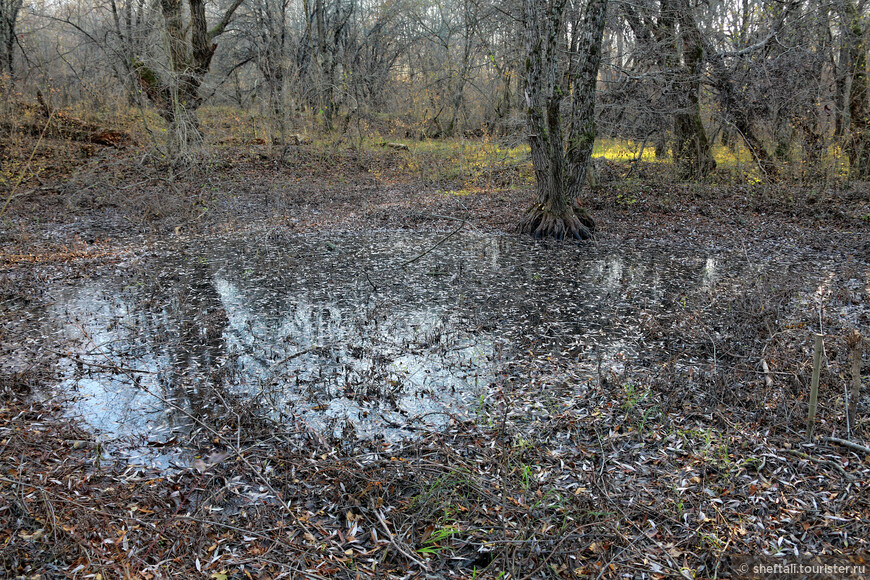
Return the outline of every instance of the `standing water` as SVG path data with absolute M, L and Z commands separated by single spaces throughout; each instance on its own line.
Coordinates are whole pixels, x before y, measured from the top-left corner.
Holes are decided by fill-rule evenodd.
M 632 349 L 640 333 L 636 322 L 641 312 L 654 314 L 672 303 L 680 293 L 705 290 L 716 275 L 716 259 L 703 257 L 682 260 L 625 255 L 596 246 L 567 244 L 547 248 L 526 239 L 495 235 L 459 234 L 434 247 L 444 234 L 376 232 L 363 234 L 304 235 L 253 239 L 213 238 L 158 246 L 110 274 L 55 293 L 54 318 L 69 355 L 61 361 L 62 389 L 72 396 L 74 411 L 106 439 L 133 437 L 157 445 L 180 438 L 229 408 L 304 427 L 329 437 L 399 440 L 473 417 L 504 361 L 520 352 L 571 352 L 579 364 L 592 368 L 594 357 Z

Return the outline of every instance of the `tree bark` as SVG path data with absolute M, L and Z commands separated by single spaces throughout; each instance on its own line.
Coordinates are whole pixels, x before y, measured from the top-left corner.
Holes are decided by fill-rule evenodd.
M 23 0 L 0 0 L 0 39 L 2 39 L 2 48 L 0 48 L 0 75 L 7 76 L 11 79 L 14 73 L 14 55 L 15 39 L 17 18 L 23 4 Z
M 836 63 L 835 76 L 835 95 L 834 99 L 835 129 L 834 133 L 836 137 L 845 137 L 849 117 L 847 100 L 849 86 L 851 82 L 851 67 L 849 50 L 845 41 L 842 41 L 839 51 L 839 62 Z
M 160 0 L 160 6 L 166 27 L 170 68 L 170 74 L 162 75 L 139 60 L 135 60 L 132 67 L 144 92 L 155 105 L 159 113 L 169 125 L 170 153 L 172 157 L 186 152 L 202 140 L 196 112 L 202 103 L 200 88 L 204 79 L 210 68 L 212 58 L 217 47 L 212 41 L 223 32 L 243 0 L 234 0 L 224 13 L 218 24 L 208 31 L 204 0 L 188 0 L 189 24 L 184 23 L 183 0 Z
M 578 64 L 573 90 L 573 112 L 570 128 L 567 156 L 571 170 L 568 186 L 568 198 L 573 200 L 578 198 L 586 177 L 587 169 L 590 162 L 597 130 L 595 119 L 595 104 L 596 88 L 602 53 L 602 39 L 606 18 L 607 0 L 589 0 L 587 6 L 582 27 L 582 36 L 578 45 Z
M 595 135 L 594 112 L 594 96 L 600 57 L 606 0 L 590 0 L 586 6 L 576 78 L 565 77 L 574 84 L 568 151 L 564 149 L 561 110 L 565 90 L 559 85 L 560 53 L 565 0 L 524 0 L 526 64 L 525 93 L 530 148 L 536 179 L 536 200 L 519 224 L 519 231 L 538 237 L 589 239 L 594 231 L 594 222 L 573 196 L 578 193 L 585 176 Z
M 701 116 L 700 101 L 701 74 L 705 59 L 703 41 L 695 20 L 693 11 L 686 0 L 677 0 L 674 7 L 680 28 L 679 34 L 682 46 L 682 66 L 678 66 L 679 86 L 677 97 L 679 107 L 674 120 L 674 158 L 681 167 L 682 176 L 687 179 L 695 179 L 704 177 L 716 167 L 711 145 L 706 133 Z

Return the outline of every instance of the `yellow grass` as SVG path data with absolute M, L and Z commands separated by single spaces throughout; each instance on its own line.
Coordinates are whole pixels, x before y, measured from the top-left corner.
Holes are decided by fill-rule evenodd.
M 367 124 L 363 127 L 352 126 L 363 133 L 363 137 L 335 134 L 318 134 L 311 125 L 295 128 L 291 122 L 288 132 L 304 135 L 311 140 L 311 147 L 327 152 L 346 147 L 360 147 L 376 154 L 393 151 L 382 147 L 383 142 L 402 143 L 410 148 L 400 155 L 401 171 L 393 177 L 400 179 L 414 177 L 434 183 L 450 183 L 450 194 L 465 195 L 483 190 L 527 187 L 535 182 L 528 144 L 520 140 L 510 144 L 496 138 L 470 139 L 461 138 L 424 140 L 398 139 L 394 135 L 379 134 Z M 258 110 L 245 110 L 229 105 L 208 105 L 201 108 L 198 114 L 208 147 L 237 146 L 269 146 L 271 137 L 269 120 Z M 142 146 L 151 142 L 160 147 L 164 144 L 167 128 L 164 122 L 150 106 L 138 107 L 119 101 L 112 106 L 97 112 L 83 104 L 66 109 L 73 116 L 100 124 L 109 129 L 125 130 Z M 635 161 L 643 145 L 642 162 L 658 166 L 666 175 L 674 161 L 670 156 L 656 157 L 653 143 L 627 139 L 599 138 L 594 145 L 593 158 L 624 164 Z M 713 153 L 719 171 L 714 175 L 719 179 L 755 182 L 764 178 L 752 154 L 742 142 L 733 148 L 714 144 Z M 816 168 L 836 178 L 848 174 L 848 163 L 840 147 L 832 145 L 822 161 L 823 168 Z M 808 171 L 799 161 L 782 164 L 781 175 L 793 173 L 799 177 Z M 9 176 L 0 172 L 0 180 Z

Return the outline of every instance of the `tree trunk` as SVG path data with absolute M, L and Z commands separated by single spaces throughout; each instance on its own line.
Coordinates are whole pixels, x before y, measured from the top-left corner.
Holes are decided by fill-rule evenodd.
M 252 5 L 256 17 L 255 24 L 256 28 L 255 39 L 257 54 L 256 62 L 267 89 L 266 115 L 269 120 L 271 142 L 279 146 L 281 152 L 287 144 L 287 119 L 286 80 L 288 75 L 287 24 L 287 14 L 288 0 L 262 0 Z
M 736 108 L 732 110 L 734 126 L 739 132 L 744 142 L 752 154 L 755 161 L 766 177 L 772 179 L 777 177 L 778 173 L 778 168 L 775 162 L 760 139 L 756 136 L 749 118 L 745 110 Z
M 655 23 L 649 19 L 642 18 L 636 7 L 630 3 L 625 3 L 620 6 L 620 10 L 636 39 L 640 50 L 650 56 L 656 68 L 667 71 L 674 68 L 679 56 L 675 33 L 675 12 L 672 1 L 663 0 L 659 17 Z M 669 150 L 668 138 L 672 125 L 671 116 L 658 113 L 655 125 L 649 128 L 648 135 L 652 138 L 655 156 L 658 160 L 667 157 Z M 668 80 L 658 91 L 653 91 L 649 94 L 650 106 L 659 111 L 667 109 L 673 97 L 673 82 Z
M 778 169 L 774 161 L 764 145 L 756 135 L 753 129 L 753 124 L 750 114 L 739 100 L 736 89 L 734 85 L 733 74 L 728 68 L 721 55 L 715 54 L 711 52 L 710 59 L 712 64 L 715 87 L 718 93 L 721 109 L 733 128 L 748 148 L 757 164 L 767 178 L 777 177 Z M 723 135 L 723 145 L 727 136 L 730 137 L 730 131 L 726 131 Z
M 316 114 L 321 111 L 325 132 L 334 131 L 334 123 L 339 113 L 341 104 L 339 88 L 342 84 L 342 57 L 344 56 L 348 38 L 348 24 L 355 9 L 355 3 L 344 4 L 338 1 L 328 5 L 324 0 L 306 0 L 303 4 L 306 22 L 304 39 L 300 46 L 300 74 L 306 76 L 313 90 L 310 100 Z
M 17 17 L 23 4 L 23 0 L 0 0 L 0 39 L 2 39 L 2 48 L 0 48 L 0 74 L 11 79 L 14 73 L 14 52 Z
M 136 72 L 140 85 L 169 126 L 169 142 L 170 154 L 173 158 L 187 153 L 203 140 L 197 117 L 197 111 L 202 103 L 200 88 L 205 76 L 209 70 L 212 58 L 217 47 L 212 41 L 223 32 L 243 0 L 233 0 L 220 21 L 212 30 L 208 30 L 204 0 L 188 0 L 190 22 L 185 26 L 183 0 L 159 0 L 166 27 L 170 70 L 168 75 L 161 75 L 141 61 L 135 60 L 132 68 Z
M 851 67 L 849 51 L 846 40 L 849 35 L 843 35 L 843 39 L 839 51 L 839 61 L 837 64 L 835 74 L 835 92 L 834 105 L 835 123 L 835 136 L 841 138 L 845 136 L 849 118 L 847 98 L 849 87 L 851 80 Z
M 600 55 L 606 0 L 590 0 L 584 19 L 583 42 L 586 52 L 580 55 L 581 61 L 574 84 L 575 90 L 568 153 L 564 152 L 560 106 L 565 92 L 557 83 L 560 64 L 559 56 L 565 0 L 554 0 L 551 5 L 545 0 L 524 0 L 526 64 L 525 91 L 530 148 L 536 179 L 536 200 L 519 224 L 519 231 L 539 237 L 589 239 L 594 231 L 594 222 L 572 196 L 582 185 L 594 137 L 594 94 Z
M 675 139 L 674 154 L 675 161 L 681 166 L 682 177 L 689 179 L 703 178 L 717 166 L 712 154 L 712 148 L 702 121 L 700 105 L 700 95 L 701 75 L 704 62 L 704 50 L 701 34 L 697 27 L 691 8 L 686 0 L 677 0 L 677 19 L 680 25 L 680 33 L 683 49 L 683 64 L 679 69 L 680 83 L 677 99 L 679 107 L 674 120 L 674 135 Z
M 601 57 L 603 32 L 606 19 L 607 0 L 588 0 L 582 27 L 582 34 L 578 47 L 578 64 L 573 90 L 573 112 L 570 128 L 567 156 L 571 170 L 568 186 L 568 196 L 572 201 L 579 197 L 591 158 L 597 130 L 595 119 L 595 96 Z

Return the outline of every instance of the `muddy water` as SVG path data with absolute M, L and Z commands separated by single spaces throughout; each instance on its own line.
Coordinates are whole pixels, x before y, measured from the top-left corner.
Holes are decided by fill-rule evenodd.
M 257 236 L 176 242 L 150 248 L 106 276 L 55 292 L 53 314 L 56 330 L 70 355 L 61 361 L 62 389 L 74 398 L 74 411 L 106 439 L 129 437 L 154 444 L 177 439 L 219 414 L 258 414 L 332 436 L 399 440 L 473 416 L 505 361 L 521 352 L 570 354 L 581 366 L 604 354 L 606 364 L 619 365 L 614 353 L 636 349 L 638 317 L 669 309 L 686 292 L 705 292 L 717 275 L 717 258 L 702 256 L 681 259 L 621 254 L 618 249 L 591 245 L 568 245 L 546 248 L 529 240 L 497 235 L 459 234 L 432 249 L 445 235 L 398 232 L 320 236 Z

